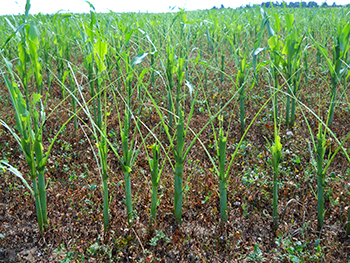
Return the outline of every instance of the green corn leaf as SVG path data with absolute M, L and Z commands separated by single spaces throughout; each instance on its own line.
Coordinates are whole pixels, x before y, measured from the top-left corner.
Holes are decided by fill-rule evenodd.
M 132 170 L 129 166 L 123 165 L 122 164 L 122 168 L 125 174 L 126 173 L 131 173 L 132 171 Z
M 43 147 L 41 142 L 36 140 L 34 143 L 34 149 L 35 155 L 38 160 L 37 160 L 38 162 L 39 164 L 43 156 L 42 151 L 43 153 Z
M 56 22 L 57 18 L 59 15 L 63 10 L 63 9 L 59 10 L 58 10 L 53 17 L 52 20 L 54 23 Z
M 92 53 L 91 53 L 85 57 L 85 60 L 89 63 L 87 64 L 92 64 Z
M 88 3 L 91 9 L 95 10 L 95 9 L 94 5 L 90 2 L 86 0 L 84 1 L 87 3 Z
M 25 139 L 23 136 L 21 139 L 21 145 L 25 155 L 26 155 L 26 159 L 28 155 L 29 159 L 30 158 L 32 153 L 32 151 L 30 143 L 30 139 Z M 32 162 L 30 161 L 32 160 L 28 161 L 28 162 Z
M 12 25 L 12 24 L 9 19 L 5 17 L 5 20 L 12 29 L 14 31 L 16 31 L 16 27 Z
M 8 130 L 16 140 L 19 144 L 20 146 L 21 144 L 21 140 L 20 138 L 13 129 L 8 126 L 4 121 L 0 119 L 0 124 Z
M 36 45 L 39 45 L 39 41 L 38 32 L 37 28 L 34 22 L 31 22 L 30 26 L 26 29 L 28 30 L 27 35 L 28 39 Z
M 350 32 L 350 23 L 348 22 L 343 28 L 341 33 L 342 37 L 342 39 L 344 42 L 348 42 L 348 40 Z
M 93 42 L 94 34 L 93 29 L 93 25 L 90 29 L 90 25 L 86 24 L 84 24 L 84 27 L 86 31 L 86 34 L 88 37 L 89 38 L 85 40 L 88 41 L 92 44 Z
M 334 76 L 335 73 L 332 63 L 329 58 L 328 52 L 325 47 L 321 46 L 320 44 L 316 43 L 317 46 L 319 50 L 325 59 L 328 67 L 332 76 Z
M 67 14 L 62 14 L 62 16 L 65 20 L 66 19 L 67 22 L 67 19 L 72 17 L 72 14 L 66 13 Z
M 30 115 L 29 111 L 27 111 L 25 107 L 22 107 L 23 110 L 21 114 L 20 113 L 20 118 L 22 122 L 26 122 L 29 121 L 30 117 Z
M 104 42 L 99 38 L 94 46 L 95 49 L 94 56 L 97 66 L 100 72 L 103 72 L 106 68 L 105 63 L 104 65 L 105 57 L 106 53 L 107 55 L 107 44 Z
M 29 14 L 29 11 L 31 7 L 30 0 L 28 0 L 26 1 L 25 10 L 25 15 L 24 20 L 26 20 Z
M 45 168 L 47 161 L 48 157 L 43 157 L 45 158 L 42 158 L 38 165 L 38 167 L 37 167 L 39 171 L 45 170 L 43 169 Z
M 10 61 L 5 58 L 4 58 L 6 65 L 12 76 L 13 72 L 13 65 Z M 15 86 L 14 84 L 13 86 Z
M 65 71 L 63 76 L 62 79 L 62 84 L 64 84 L 66 80 L 69 75 L 70 71 L 68 70 L 66 71 Z
M 27 68 L 26 65 L 29 61 L 30 63 L 30 59 L 29 55 L 26 50 L 26 46 L 24 41 L 22 41 L 18 43 L 18 52 L 19 62 L 16 68 L 20 75 L 24 86 L 27 87 L 28 85 L 29 79 L 31 75 L 31 67 Z
M 154 172 L 154 159 L 150 159 L 149 162 L 150 168 L 152 173 L 153 170 Z
M 129 32 L 125 33 L 125 39 L 124 42 L 125 40 L 125 45 L 127 45 L 132 35 L 136 30 L 134 29 L 130 30 Z
M 280 142 L 280 137 L 279 135 L 275 135 L 275 142 L 273 146 L 272 146 L 273 164 L 275 169 L 277 169 L 278 165 L 280 161 L 281 156 L 282 144 Z
M 40 102 L 40 100 L 42 97 L 43 96 L 37 93 L 33 93 L 32 98 L 32 104 L 34 105 L 39 102 Z
M 289 32 L 292 28 L 294 21 L 294 15 L 292 14 L 287 14 L 285 15 L 285 19 L 287 26 L 287 31 Z
M 141 73 L 140 74 L 138 80 L 139 78 L 139 82 L 142 82 L 145 75 L 149 70 L 150 69 L 145 69 L 147 68 L 143 69 Z
M 275 51 L 278 51 L 279 50 L 282 43 L 281 42 L 276 35 L 271 37 L 268 40 L 268 44 L 271 49 Z
M 13 28 L 12 24 L 10 22 L 7 18 L 5 18 L 8 23 L 10 24 L 14 31 L 6 40 L 2 46 L 0 50 L 3 50 L 8 42 L 21 30 L 22 30 L 22 29 L 25 25 L 24 23 L 19 26 L 21 27 L 16 28 L 18 29 Z
M 275 29 L 277 33 L 280 31 L 280 20 L 281 22 L 280 16 L 276 13 L 274 14 L 275 18 Z
M 264 9 L 262 8 L 260 8 L 260 11 L 263 18 L 263 25 L 265 25 L 268 31 L 269 37 L 274 36 L 275 34 L 275 33 L 271 26 L 269 22 L 269 18 Z
M 38 86 L 40 86 L 42 81 L 41 69 L 41 65 L 39 59 L 38 52 L 39 46 L 39 42 L 38 31 L 34 23 L 33 21 L 28 29 L 27 27 L 27 38 L 29 49 L 30 54 L 35 76 L 36 81 Z

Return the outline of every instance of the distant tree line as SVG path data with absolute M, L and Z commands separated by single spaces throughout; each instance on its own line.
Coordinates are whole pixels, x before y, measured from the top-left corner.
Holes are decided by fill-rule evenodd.
M 308 8 L 319 7 L 318 3 L 314 1 L 307 2 L 301 1 L 297 2 L 293 2 L 285 3 L 285 6 L 289 8 L 300 8 L 298 7 Z M 284 7 L 284 3 L 282 2 L 273 2 L 275 3 L 269 2 L 262 2 L 260 7 L 271 8 L 273 4 L 274 7 Z M 329 5 L 325 2 L 320 6 L 325 8 L 330 7 L 343 7 L 343 5 L 337 5 L 335 2 L 331 5 Z M 223 4 L 221 4 L 220 8 L 218 8 L 215 6 L 211 9 L 223 9 L 225 8 Z M 245 6 L 240 7 L 242 8 L 250 8 L 253 6 L 247 5 Z M 350 6 L 350 4 L 345 5 L 348 6 L 346 7 Z
M 285 3 L 286 7 L 293 8 L 297 8 L 301 7 L 308 8 L 319 7 L 318 3 L 314 1 L 307 2 L 301 1 L 298 2 L 289 2 L 289 4 Z M 321 6 L 322 7 L 342 7 L 342 5 L 338 5 L 334 2 L 332 5 L 328 5 L 325 1 Z M 271 2 L 264 2 L 260 5 L 263 7 L 270 8 L 272 7 Z M 276 2 L 272 4 L 275 7 L 282 7 L 284 6 L 283 2 L 279 3 L 280 2 Z

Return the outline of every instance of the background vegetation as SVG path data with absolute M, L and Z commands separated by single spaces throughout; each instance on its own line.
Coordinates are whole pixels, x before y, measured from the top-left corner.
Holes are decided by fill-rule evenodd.
M 347 262 L 349 258 L 350 211 L 349 166 L 350 107 L 349 100 L 349 7 L 290 6 L 278 7 L 270 3 L 248 8 L 210 10 L 159 14 L 125 13 L 97 14 L 90 2 L 91 14 L 76 14 L 30 15 L 30 0 L 23 15 L 0 17 L 1 58 L 0 63 L 0 153 L 0 260 L 6 262 L 22 261 L 37 262 L 132 262 L 244 262 L 331 262 Z

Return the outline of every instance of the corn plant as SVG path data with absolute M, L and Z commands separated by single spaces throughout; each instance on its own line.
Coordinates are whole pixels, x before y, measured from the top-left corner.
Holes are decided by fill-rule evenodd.
M 88 77 L 90 89 L 90 94 L 93 99 L 92 101 L 93 105 L 92 104 L 94 118 L 97 122 L 98 118 L 97 113 L 97 97 L 95 96 L 96 92 L 95 81 L 94 76 L 95 78 L 94 56 L 93 53 L 94 53 L 93 49 L 95 33 L 94 28 L 96 21 L 95 13 L 92 11 L 90 11 L 90 22 L 89 24 L 85 23 L 81 23 L 81 33 L 83 40 L 85 48 L 85 56 L 84 65 L 88 73 Z M 93 5 L 89 6 L 93 9 L 94 9 Z
M 43 130 L 44 124 L 46 120 L 45 113 L 45 108 L 41 101 L 41 95 L 34 92 L 30 100 L 30 107 L 28 110 L 25 98 L 24 97 L 15 82 L 11 82 L 8 77 L 1 72 L 10 94 L 12 103 L 15 110 L 15 117 L 17 124 L 14 128 L 18 131 L 19 135 L 12 128 L 7 125 L 4 121 L 0 120 L 0 124 L 10 131 L 12 135 L 16 140 L 22 151 L 29 167 L 29 174 L 32 181 L 32 188 L 30 185 L 22 174 L 14 167 L 10 164 L 4 161 L 0 161 L 0 168 L 5 169 L 9 171 L 19 178 L 28 189 L 34 198 L 35 202 L 37 218 L 40 233 L 42 234 L 49 227 L 49 221 L 47 215 L 46 187 L 45 180 L 45 167 L 52 148 L 58 136 L 64 129 L 71 118 L 64 123 L 51 142 L 47 151 L 44 150 L 42 142 Z M 12 73 L 10 66 L 8 70 Z
M 257 83 L 259 82 L 259 76 L 257 68 L 257 66 L 259 63 L 259 55 L 263 50 L 264 52 L 265 48 L 260 47 L 261 42 L 264 31 L 263 29 L 265 25 L 265 23 L 268 23 L 268 19 L 267 16 L 264 16 L 264 17 L 262 20 L 260 28 L 260 32 L 258 36 L 258 38 L 256 42 L 254 42 L 252 54 L 252 65 L 254 77 L 254 82 Z M 232 44 L 231 44 L 232 46 L 234 45 Z
M 151 219 L 150 223 L 151 225 L 155 223 L 156 221 L 156 217 L 157 209 L 160 199 L 157 194 L 158 194 L 158 192 L 159 184 L 163 168 L 165 167 L 166 157 L 161 165 L 160 161 L 160 148 L 161 150 L 160 144 L 157 142 L 148 147 L 148 148 L 152 149 L 153 154 L 153 158 L 150 158 L 150 157 L 147 150 L 146 149 L 147 159 L 148 159 L 150 168 L 152 185 L 151 196 L 152 194 L 151 201 L 151 206 L 150 215 Z M 170 152 L 167 152 L 167 157 L 169 153 Z M 145 148 L 147 148 L 145 145 L 144 143 Z
M 189 129 L 189 123 L 193 115 L 195 99 L 198 94 L 197 90 L 193 90 L 192 84 L 186 83 L 189 88 L 191 97 L 190 110 L 186 124 L 185 121 L 184 111 L 182 109 L 182 103 L 184 103 L 184 99 L 183 92 L 179 92 L 182 85 L 178 85 L 183 82 L 184 72 L 182 69 L 181 59 L 179 59 L 177 66 L 172 69 L 169 73 L 173 72 L 173 73 L 177 72 L 178 91 L 176 95 L 181 97 L 177 102 L 176 108 L 179 115 L 176 116 L 176 125 L 174 137 L 171 135 L 169 130 L 171 126 L 165 122 L 163 115 L 149 90 L 146 87 L 145 91 L 151 100 L 160 118 L 162 125 L 170 143 L 170 147 L 173 153 L 175 161 L 175 167 L 173 167 L 174 175 L 174 199 L 175 217 L 177 222 L 180 223 L 182 216 L 183 190 L 183 172 L 185 160 L 198 137 L 204 130 L 209 125 L 210 121 L 197 133 L 190 143 L 186 150 L 185 148 L 185 144 Z M 175 141 L 177 145 L 173 145 Z M 172 97 L 170 101 L 173 101 Z
M 169 44 L 166 49 L 167 55 L 166 71 L 167 85 L 168 110 L 169 114 L 169 116 L 168 114 L 170 128 L 174 128 L 173 124 L 174 106 L 173 98 L 172 94 L 174 87 L 175 83 L 174 85 L 173 75 L 176 71 L 176 62 L 175 47 L 171 48 Z
M 50 64 L 52 63 L 52 59 L 50 59 L 49 53 L 50 43 L 48 38 L 49 38 L 47 31 L 42 31 L 42 34 L 41 39 L 43 51 L 42 50 L 44 66 L 46 72 L 47 86 L 48 91 L 51 96 L 51 85 L 52 79 L 50 71 Z
M 275 142 L 273 146 L 272 145 L 273 165 L 274 172 L 273 183 L 273 215 L 274 229 L 277 230 L 278 226 L 278 187 L 277 182 L 278 172 L 278 168 L 281 156 L 281 152 L 282 146 L 280 142 L 280 138 L 278 134 L 277 135 L 276 126 L 275 129 Z
M 58 24 L 52 28 L 55 34 L 55 37 L 53 41 L 55 45 L 54 55 L 57 69 L 59 83 L 63 83 L 63 76 L 65 69 L 64 57 L 65 41 L 64 36 L 68 30 L 63 26 L 64 24 L 63 19 L 61 19 L 60 15 L 60 11 L 59 11 L 54 15 L 53 20 L 53 22 Z M 65 100 L 65 89 L 61 84 L 62 96 Z
M 350 132 L 346 137 L 342 143 L 340 143 L 333 133 L 325 127 L 324 133 L 322 127 L 324 124 L 319 123 L 319 130 L 317 136 L 317 143 L 315 147 L 317 168 L 317 190 L 318 188 L 317 195 L 317 230 L 320 231 L 322 230 L 324 223 L 324 216 L 325 212 L 324 207 L 324 194 L 326 174 L 329 167 L 338 151 L 342 149 L 349 163 L 350 163 L 349 157 L 347 153 L 344 149 L 343 146 L 350 136 Z M 329 152 L 328 161 L 324 167 L 324 161 L 327 144 L 326 143 L 326 135 L 328 130 L 339 144 L 339 145 L 332 155 L 330 150 Z M 350 226 L 347 225 L 346 231 L 348 232 Z
M 317 217 L 318 219 L 317 228 L 319 232 L 323 228 L 324 216 L 324 199 L 325 177 L 325 173 L 323 170 L 324 155 L 325 155 L 326 142 L 325 133 L 323 134 L 322 130 L 322 126 L 320 123 L 319 127 L 319 131 L 317 137 L 317 149 L 316 153 L 317 159 L 316 158 L 317 164 L 317 187 L 318 191 L 317 200 Z
M 220 207 L 221 219 L 223 222 L 227 222 L 228 217 L 227 216 L 227 177 L 225 173 L 226 150 L 227 141 L 227 137 L 228 136 L 224 137 L 222 125 L 222 120 L 223 122 L 222 116 L 220 122 L 221 122 L 219 136 L 218 159 L 219 157 L 219 177 L 220 199 Z
M 347 152 L 343 147 L 350 137 L 350 132 L 342 142 L 340 142 L 333 132 L 327 127 L 328 118 L 326 122 L 322 122 L 321 118 L 300 102 L 304 107 L 313 114 L 315 118 L 319 121 L 318 133 L 316 137 L 316 143 L 313 135 L 312 130 L 305 114 L 304 110 L 301 107 L 301 112 L 306 123 L 311 137 L 314 149 L 314 152 L 316 155 L 315 161 L 316 165 L 315 167 L 317 179 L 317 230 L 320 231 L 322 230 L 324 223 L 324 216 L 325 212 L 324 207 L 324 190 L 326 186 L 326 173 L 334 158 L 341 149 L 350 164 L 350 158 Z M 329 160 L 325 160 L 325 154 L 327 146 L 327 133 L 329 133 L 339 145 L 336 149 L 332 155 L 331 149 L 329 150 L 328 159 Z M 346 228 L 347 234 L 349 229 L 348 223 Z M 313 152 L 311 152 L 312 158 L 313 156 Z M 323 125 L 325 129 L 323 130 Z
M 215 166 L 216 170 L 218 174 L 219 183 L 220 197 L 220 207 L 221 221 L 223 222 L 227 222 L 228 218 L 227 209 L 227 181 L 228 177 L 226 171 L 226 153 L 227 139 L 227 135 L 224 135 L 223 126 L 223 118 L 224 117 L 220 116 L 218 117 L 220 124 L 219 137 L 217 141 L 216 133 L 214 133 L 214 136 L 217 147 L 217 152 L 219 165 L 219 169 Z M 213 122 L 212 125 L 213 127 Z
M 26 65 L 30 63 L 30 58 L 27 46 L 27 28 L 22 28 L 19 31 L 21 35 L 21 39 L 19 43 L 18 44 L 18 54 L 19 60 L 18 64 L 16 68 L 22 81 L 22 83 L 24 90 L 24 94 L 27 106 L 28 109 L 29 107 L 29 92 L 28 87 L 30 79 L 32 72 L 32 67 L 28 67 L 28 65 Z M 25 8 L 25 17 L 24 15 L 23 25 L 27 24 L 26 18 L 28 17 L 29 11 L 31 5 L 29 0 L 27 0 Z
M 245 128 L 245 98 L 246 96 L 245 87 L 247 83 L 247 79 L 249 68 L 250 70 L 251 63 L 248 63 L 247 58 L 247 53 L 242 54 L 241 50 L 237 50 L 237 56 L 235 53 L 236 66 L 237 64 L 238 70 L 236 84 L 239 89 L 240 114 L 241 132 L 242 136 L 244 134 Z M 251 89 L 253 87 L 254 83 L 254 81 L 253 81 Z
M 145 76 L 149 71 L 147 68 L 138 73 L 136 71 L 136 66 L 142 63 L 149 53 L 141 53 L 131 59 L 129 44 L 130 39 L 135 30 L 130 30 L 120 23 L 120 27 L 124 35 L 124 42 L 121 37 L 118 42 L 118 46 L 117 50 L 110 49 L 116 60 L 116 66 L 118 77 L 119 90 L 112 90 L 115 104 L 117 112 L 121 138 L 122 150 L 122 156 L 119 156 L 116 149 L 107 141 L 110 145 L 112 150 L 117 157 L 121 165 L 124 174 L 125 192 L 126 197 L 127 219 L 129 225 L 132 225 L 134 214 L 132 204 L 131 175 L 133 164 L 135 163 L 137 155 L 141 147 L 136 148 L 136 132 L 140 130 L 140 123 L 139 119 L 135 114 L 141 114 L 143 101 L 144 97 L 142 97 L 142 88 L 145 84 L 143 82 Z M 117 101 L 117 93 L 125 107 L 123 117 L 118 105 L 121 103 Z M 137 89 L 138 96 L 138 110 L 134 110 L 135 101 L 133 99 L 133 95 Z M 134 76 L 137 76 L 137 85 L 133 86 Z M 148 40 L 153 48 L 156 49 L 148 36 Z M 122 71 L 122 61 L 124 64 L 125 75 Z M 135 125 L 135 128 L 132 128 L 132 121 Z M 122 45 L 126 49 L 122 51 Z M 141 33 L 146 34 L 143 30 Z M 155 49 L 152 53 L 156 53 Z M 122 86 L 124 86 L 124 90 L 122 90 Z
M 329 112 L 329 116 L 327 119 L 327 126 L 330 127 L 332 126 L 333 117 L 337 101 L 337 87 L 340 82 L 343 75 L 346 71 L 346 67 L 342 67 L 344 61 L 346 61 L 349 48 L 350 24 L 349 22 L 344 23 L 343 21 L 339 21 L 337 25 L 336 32 L 334 36 L 334 43 L 332 47 L 332 53 L 333 57 L 332 62 L 329 58 L 328 50 L 323 46 L 318 43 L 314 40 L 315 43 L 318 49 L 325 59 L 331 76 L 330 105 Z
M 237 95 L 239 91 L 236 91 L 226 104 L 215 114 L 212 114 L 209 104 L 207 102 L 207 109 L 211 120 L 218 116 L 220 126 L 219 135 L 215 131 L 214 125 L 211 121 L 212 128 L 214 132 L 214 136 L 217 152 L 217 157 L 219 164 L 217 165 L 214 160 L 215 159 L 207 150 L 203 143 L 201 143 L 211 162 L 217 175 L 219 180 L 220 198 L 220 213 L 222 222 L 227 222 L 228 218 L 227 211 L 227 186 L 231 178 L 230 170 L 237 154 L 250 128 L 262 111 L 266 106 L 272 99 L 273 95 L 264 103 L 245 130 L 232 156 L 226 169 L 227 158 L 226 155 L 226 151 L 228 131 L 225 136 L 222 125 L 223 123 L 223 117 L 219 115 L 232 101 Z
M 46 191 L 44 171 L 47 159 L 42 144 L 42 127 L 45 122 L 45 116 L 44 107 L 41 101 L 40 89 L 42 80 L 41 70 L 41 66 L 38 55 L 39 39 L 37 29 L 33 21 L 30 25 L 26 24 L 21 31 L 22 35 L 22 39 L 19 45 L 19 64 L 17 68 L 23 84 L 25 92 L 25 98 L 22 94 L 16 83 L 9 80 L 8 76 L 6 76 L 1 72 L 11 97 L 12 104 L 15 110 L 15 117 L 17 124 L 16 128 L 20 135 L 20 137 L 10 130 L 20 145 L 30 169 L 30 175 L 33 182 L 33 189 L 32 193 L 34 196 L 36 206 L 38 223 L 40 232 L 43 233 L 44 229 L 48 226 L 47 212 Z M 34 70 L 35 81 L 38 93 L 34 93 L 29 101 L 28 85 L 31 75 Z M 31 1 L 27 0 L 25 10 L 25 20 L 28 15 Z M 12 64 L 4 58 L 8 69 L 13 78 Z M 27 63 L 32 63 L 29 69 Z
M 103 194 L 104 206 L 103 210 L 105 231 L 107 231 L 109 227 L 109 209 L 108 186 L 107 161 L 108 145 L 118 159 L 124 174 L 127 214 L 129 226 L 133 224 L 133 214 L 131 192 L 131 182 L 130 178 L 134 162 L 138 153 L 141 148 L 135 149 L 136 145 L 135 137 L 139 121 L 136 122 L 136 127 L 130 142 L 129 139 L 129 134 L 131 130 L 130 120 L 136 118 L 133 114 L 128 102 L 131 102 L 131 96 L 135 88 L 129 90 L 130 85 L 125 85 L 127 93 L 126 99 L 124 101 L 125 104 L 124 119 L 122 120 L 118 105 L 117 97 L 114 90 L 112 90 L 117 111 L 120 129 L 123 155 L 119 155 L 117 150 L 113 144 L 107 139 L 107 117 L 110 113 L 107 107 L 107 87 L 102 88 L 106 75 L 101 73 L 98 80 L 100 87 L 95 95 L 96 97 L 100 94 L 104 94 L 104 115 L 102 121 L 102 126 L 98 126 L 98 121 L 95 121 L 88 107 L 86 101 L 82 107 L 89 118 L 93 126 L 89 128 L 97 142 L 100 162 L 101 175 L 103 186 Z M 100 47 L 95 46 L 94 52 L 96 52 L 95 60 L 96 62 L 98 57 L 104 58 L 104 53 L 99 49 Z M 131 68 L 129 74 L 133 74 L 132 66 L 142 62 L 145 56 L 141 59 L 138 57 L 131 62 Z M 107 69 L 104 67 L 104 59 L 101 59 L 96 67 L 96 71 L 100 72 L 99 68 Z M 101 48 L 108 48 L 105 45 L 97 41 L 96 44 L 101 46 Z M 144 71 L 140 77 L 139 81 L 142 82 L 145 73 Z M 83 96 L 79 89 L 81 97 L 85 101 Z M 125 84 L 130 82 L 124 82 Z M 131 94 L 128 93 L 130 90 Z
M 17 85 L 9 80 L 8 77 L 3 75 L 5 79 L 6 85 L 10 93 L 12 103 L 15 110 L 15 117 L 17 124 L 16 128 L 20 135 L 19 137 L 11 130 L 10 130 L 19 144 L 28 164 L 33 185 L 33 190 L 31 191 L 34 196 L 37 214 L 37 218 L 41 234 L 48 226 L 45 182 L 44 171 L 47 158 L 45 157 L 49 153 L 45 153 L 42 144 L 42 127 L 45 121 L 45 114 L 43 110 L 44 108 L 40 101 L 41 97 L 39 93 L 34 93 L 30 101 L 30 108 L 27 108 L 26 101 L 23 96 Z M 41 110 L 36 109 L 39 104 L 41 109 Z
M 7 163 L 1 162 L 1 167 L 9 170 L 21 179 L 25 186 L 29 189 L 35 200 L 39 230 L 42 234 L 48 226 L 46 193 L 45 174 L 45 166 L 50 152 L 58 134 L 60 133 L 66 124 L 65 123 L 52 141 L 48 149 L 45 153 L 42 143 L 43 131 L 43 127 L 46 120 L 44 106 L 41 101 L 42 95 L 40 94 L 41 90 L 42 78 L 41 72 L 42 68 L 38 55 L 39 39 L 38 31 L 33 21 L 32 23 L 21 26 L 18 30 L 21 34 L 22 38 L 19 44 L 19 63 L 17 68 L 21 82 L 24 88 L 24 97 L 17 84 L 14 80 L 13 65 L 4 57 L 8 71 L 12 77 L 13 81 L 1 71 L 11 98 L 12 104 L 15 111 L 15 118 L 17 124 L 15 128 L 19 134 L 18 136 L 6 123 L 1 120 L 1 124 L 9 130 L 18 143 L 24 155 L 29 167 L 29 173 L 32 180 L 33 190 L 29 185 L 19 171 Z M 37 93 L 33 93 L 31 97 L 29 95 L 28 85 L 33 73 L 37 90 Z M 30 1 L 27 0 L 25 10 L 24 22 L 26 23 L 30 7 Z
M 294 125 L 295 118 L 296 96 L 297 91 L 298 91 L 301 78 L 301 70 L 300 70 L 302 58 L 302 51 L 301 46 L 304 36 L 298 36 L 298 31 L 295 25 L 294 14 L 286 14 L 285 16 L 287 36 L 284 40 L 282 46 L 282 51 L 283 52 L 276 54 L 280 56 L 281 61 L 280 61 L 287 79 L 286 112 L 286 124 L 292 126 Z M 290 107 L 292 101 L 292 109 Z
M 76 101 L 77 92 L 76 87 L 74 81 L 73 74 L 71 71 L 69 75 L 69 80 L 71 93 L 73 96 L 71 97 L 71 101 L 73 113 L 74 119 L 74 126 L 75 132 L 78 128 L 78 125 L 76 113 L 77 113 L 77 99 Z
M 278 228 L 278 183 L 279 165 L 281 157 L 282 145 L 280 141 L 280 137 L 276 126 L 276 122 L 277 120 L 275 118 L 274 125 L 274 136 L 275 140 L 273 145 L 271 146 L 269 145 L 272 154 L 273 174 L 273 229 L 276 231 Z
M 1 71 L 2 76 L 4 79 L 10 95 L 13 107 L 15 110 L 15 117 L 17 125 L 15 127 L 19 134 L 18 134 L 0 119 L 0 123 L 9 130 L 18 143 L 24 155 L 29 167 L 29 174 L 31 178 L 33 188 L 30 187 L 26 180 L 18 170 L 6 162 L 1 160 L 0 167 L 8 170 L 21 179 L 24 184 L 29 190 L 33 196 L 35 201 L 39 230 L 42 234 L 47 227 L 49 223 L 47 216 L 46 186 L 45 181 L 45 167 L 50 153 L 54 143 L 60 133 L 65 127 L 70 120 L 63 124 L 61 128 L 55 136 L 46 152 L 43 147 L 42 141 L 43 133 L 43 129 L 46 119 L 45 108 L 41 101 L 42 96 L 38 93 L 33 93 L 30 99 L 25 99 L 16 82 L 10 80 L 8 76 Z M 25 29 L 29 32 L 28 40 L 32 42 L 28 47 L 33 48 L 34 44 L 38 42 L 38 37 L 35 28 L 32 24 Z M 10 75 L 14 79 L 13 67 L 11 63 L 4 58 Z M 37 86 L 40 86 L 40 70 L 35 78 Z M 31 59 L 39 58 L 35 56 Z M 39 63 L 38 59 L 34 62 Z
M 224 79 L 225 62 L 225 56 L 223 52 L 221 54 L 221 63 L 220 78 L 220 82 L 223 83 Z
M 151 159 L 149 163 L 151 171 L 152 183 L 152 192 L 151 211 L 151 220 L 155 221 L 156 217 L 157 205 L 158 200 L 157 195 L 159 182 L 161 173 L 159 171 L 159 153 L 160 155 L 159 149 L 159 145 L 152 145 L 153 155 L 153 159 Z
M 107 159 L 107 153 L 108 153 L 106 137 L 107 137 L 107 116 L 108 112 L 103 105 L 102 96 L 104 100 L 105 105 L 107 96 L 104 85 L 106 76 L 105 73 L 106 68 L 105 61 L 107 53 L 107 45 L 103 40 L 99 33 L 99 29 L 96 24 L 95 12 L 91 11 L 91 20 L 89 26 L 85 28 L 89 37 L 86 42 L 88 54 L 85 59 L 89 75 L 90 85 L 90 90 L 93 102 L 93 113 L 94 119 L 92 119 L 89 111 L 87 108 L 85 111 L 91 119 L 93 126 L 94 136 L 97 141 L 98 151 L 100 163 L 101 175 L 103 190 L 103 207 L 104 229 L 106 232 L 109 228 L 109 209 L 108 186 Z M 91 8 L 95 8 L 89 3 Z M 103 108 L 105 108 L 104 115 L 103 112 Z M 73 99 L 76 97 L 72 95 Z M 74 91 L 71 93 L 74 95 Z M 97 38 L 95 42 L 95 37 Z
M 136 145 L 136 132 L 139 128 L 139 120 L 138 118 L 135 124 L 136 125 L 130 141 L 129 137 L 131 132 L 131 120 L 136 118 L 133 112 L 132 96 L 136 88 L 138 87 L 139 99 L 139 106 L 138 113 L 141 114 L 142 103 L 141 92 L 140 87 L 144 77 L 148 70 L 143 70 L 138 77 L 138 85 L 135 87 L 132 86 L 133 75 L 135 72 L 135 66 L 141 63 L 147 57 L 147 53 L 143 53 L 134 57 L 130 62 L 130 54 L 126 51 L 124 55 L 124 60 L 126 73 L 126 77 L 124 80 L 125 91 L 126 95 L 124 101 L 125 105 L 124 116 L 123 121 L 118 107 L 116 107 L 118 113 L 118 117 L 121 137 L 122 148 L 123 156 L 119 158 L 124 174 L 125 191 L 126 199 L 127 214 L 129 226 L 133 223 L 133 214 L 131 191 L 131 176 L 132 168 L 137 156 L 138 152 L 141 148 L 135 149 Z M 114 96 L 115 105 L 119 105 L 117 103 L 116 96 Z
M 271 69 L 274 82 L 274 90 L 276 91 L 280 89 L 278 81 L 279 72 L 279 68 L 281 61 L 280 56 L 277 54 L 279 53 L 281 49 L 282 43 L 279 37 L 280 25 L 280 19 L 279 15 L 275 12 L 275 21 L 274 30 L 270 24 L 270 19 L 266 13 L 262 8 L 261 11 L 263 16 L 263 20 L 268 32 L 269 40 L 268 38 L 268 43 L 271 60 Z M 277 119 L 278 113 L 278 99 L 277 94 L 278 93 L 274 92 L 274 97 L 275 95 L 273 102 L 274 119 Z
M 104 100 L 106 104 L 107 96 L 106 91 L 103 92 L 101 85 L 104 85 L 104 75 L 102 75 L 106 69 L 104 62 L 107 51 L 107 44 L 100 39 L 99 37 L 97 41 L 94 45 L 94 60 L 96 63 L 96 70 L 98 78 L 96 82 L 97 98 L 97 120 L 95 119 L 97 126 L 100 130 L 101 133 L 99 142 L 98 143 L 98 147 L 102 173 L 103 187 L 103 192 L 104 196 L 103 201 L 104 206 L 103 207 L 104 222 L 105 232 L 109 227 L 109 209 L 108 186 L 107 161 L 107 145 L 106 141 L 107 131 L 107 115 L 108 113 L 105 106 L 104 116 L 104 120 L 102 114 L 102 96 L 104 96 Z

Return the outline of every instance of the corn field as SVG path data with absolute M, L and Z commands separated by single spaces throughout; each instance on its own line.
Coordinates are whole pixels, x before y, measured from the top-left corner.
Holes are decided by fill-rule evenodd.
M 30 1 L 28 0 L 23 15 L 0 17 L 0 223 L 0 261 L 61 262 L 267 262 L 345 262 L 349 261 L 350 209 L 350 148 L 349 57 L 350 7 L 314 8 L 260 7 L 190 11 L 181 10 L 171 13 L 97 13 L 90 2 L 90 14 L 59 13 L 30 15 Z

